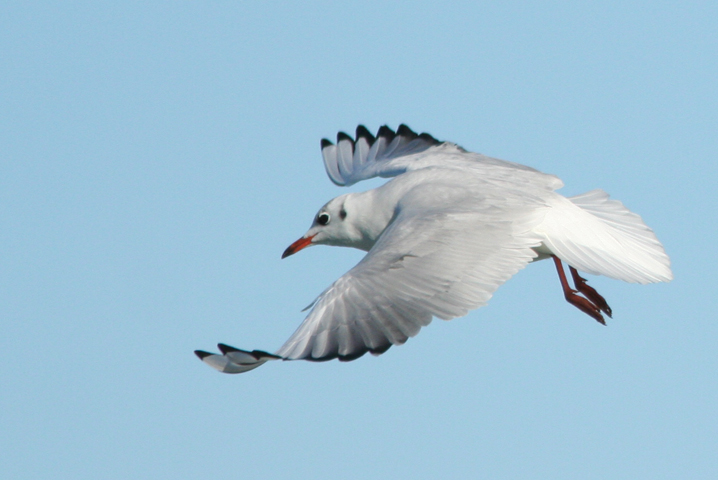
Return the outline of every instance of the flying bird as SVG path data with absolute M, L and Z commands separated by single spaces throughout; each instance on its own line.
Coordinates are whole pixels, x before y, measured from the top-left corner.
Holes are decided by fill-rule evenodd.
M 437 140 L 427 133 L 417 134 L 404 124 L 395 131 L 384 125 L 375 136 L 360 124 L 354 138 L 340 131 L 335 144 L 324 138 L 320 146 L 328 176 L 335 185 L 346 186 L 375 177 L 392 178 L 386 184 L 366 192 L 345 194 L 328 201 L 315 215 L 310 229 L 283 252 L 282 259 L 313 245 L 349 246 L 368 252 L 361 261 L 318 296 L 302 324 L 278 351 L 243 350 L 219 343 L 220 355 L 199 350 L 194 352 L 203 362 L 224 373 L 244 373 L 272 360 L 353 360 L 369 352 L 378 356 L 394 345 L 401 345 L 435 317 L 448 321 L 486 304 L 497 288 L 531 262 L 550 258 L 555 264 L 565 300 L 603 325 L 612 312 L 606 300 L 580 276 L 579 271 L 634 283 L 668 282 L 672 279 L 670 260 L 652 230 L 637 215 L 599 189 L 568 198 L 554 192 L 564 185 L 559 178 L 522 165 L 470 152 L 453 143 Z M 574 287 L 569 284 L 563 263 L 567 264 Z

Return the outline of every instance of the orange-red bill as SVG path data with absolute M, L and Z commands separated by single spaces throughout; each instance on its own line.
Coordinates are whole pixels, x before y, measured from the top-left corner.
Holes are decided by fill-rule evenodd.
M 299 239 L 293 243 L 286 249 L 282 255 L 282 259 L 294 254 L 306 247 L 310 245 L 314 235 L 308 237 L 304 237 Z

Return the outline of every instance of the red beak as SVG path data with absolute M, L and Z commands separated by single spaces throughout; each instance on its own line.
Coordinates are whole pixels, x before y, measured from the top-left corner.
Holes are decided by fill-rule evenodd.
M 289 246 L 283 253 L 281 258 L 283 259 L 298 252 L 299 251 L 310 245 L 315 235 L 310 235 L 312 236 L 300 238 Z

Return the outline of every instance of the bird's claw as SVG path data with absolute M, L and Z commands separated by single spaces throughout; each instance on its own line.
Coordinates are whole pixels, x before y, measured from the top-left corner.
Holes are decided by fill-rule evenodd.
M 575 306 L 580 310 L 587 314 L 603 325 L 607 325 L 601 313 L 601 309 L 590 300 L 590 299 L 580 296 L 576 290 L 572 290 L 569 292 L 565 292 L 565 299 L 571 304 Z
M 603 296 L 602 296 L 593 288 L 586 283 L 586 279 L 580 276 L 575 268 L 569 267 L 577 290 L 599 309 L 611 318 L 612 318 L 612 311 Z

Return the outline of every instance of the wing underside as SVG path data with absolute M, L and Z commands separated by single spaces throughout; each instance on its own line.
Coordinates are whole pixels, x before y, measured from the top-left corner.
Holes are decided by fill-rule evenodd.
M 542 217 L 541 208 L 526 209 L 505 198 L 478 198 L 468 191 L 462 203 L 451 199 L 452 209 L 426 200 L 425 192 L 417 191 L 405 200 L 408 205 L 382 235 L 374 247 L 359 264 L 338 280 L 322 294 L 301 326 L 276 353 L 283 358 L 321 361 L 330 359 L 351 360 L 368 352 L 379 354 L 415 335 L 435 317 L 448 320 L 463 315 L 487 302 L 498 287 L 536 257 L 534 249 L 541 241 L 531 230 Z

